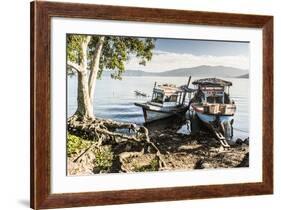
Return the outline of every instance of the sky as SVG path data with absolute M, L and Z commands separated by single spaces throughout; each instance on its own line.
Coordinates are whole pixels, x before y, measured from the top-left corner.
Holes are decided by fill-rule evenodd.
M 132 56 L 126 65 L 126 68 L 132 70 L 142 70 L 152 72 L 158 72 L 176 69 L 181 68 L 189 68 L 198 66 L 202 65 L 217 66 L 225 66 L 248 70 L 249 68 L 249 43 L 247 42 L 214 41 L 204 40 L 195 40 L 173 39 L 162 39 L 158 38 L 155 43 L 155 47 L 153 51 L 153 56 L 151 61 L 147 62 L 146 66 L 140 66 L 137 58 L 133 57 Z

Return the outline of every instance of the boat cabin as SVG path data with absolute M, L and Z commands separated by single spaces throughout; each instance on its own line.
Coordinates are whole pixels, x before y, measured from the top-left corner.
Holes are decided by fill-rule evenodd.
M 151 103 L 155 105 L 166 107 L 176 106 L 180 106 L 184 104 L 186 92 L 182 89 L 171 84 L 156 85 L 156 83 L 155 83 L 152 96 Z
M 197 90 L 192 100 L 191 101 L 191 105 L 198 113 L 209 114 L 214 115 L 212 114 L 218 115 L 216 114 L 223 115 L 234 115 L 236 109 L 236 105 L 235 105 L 233 100 L 230 99 L 229 92 L 229 88 L 232 84 L 233 83 L 227 81 L 215 78 L 205 78 L 207 79 L 202 79 L 192 82 L 192 84 L 196 86 Z
M 197 87 L 197 91 L 196 96 L 197 100 L 203 103 L 214 104 L 230 104 L 229 89 L 229 87 L 233 85 L 232 84 L 231 82 L 215 78 L 209 78 L 205 79 L 202 79 L 194 81 L 195 82 L 191 83 Z

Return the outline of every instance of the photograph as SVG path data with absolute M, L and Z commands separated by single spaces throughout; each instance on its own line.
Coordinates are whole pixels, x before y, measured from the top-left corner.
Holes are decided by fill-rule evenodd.
M 64 2 L 33 1 L 30 5 L 30 171 L 30 207 L 36 209 L 79 207 L 170 201 L 190 200 L 273 194 L 274 187 L 273 176 L 274 96 L 273 81 L 274 17 L 260 11 L 256 14 L 241 10 L 217 11 L 195 8 L 163 8 L 135 6 L 107 5 Z
M 77 176 L 114 173 L 152 172 L 157 173 L 166 171 L 213 170 L 228 168 L 249 167 L 249 117 L 250 86 L 249 82 L 250 58 L 250 43 L 245 41 L 236 41 L 164 38 L 158 37 L 138 37 L 86 34 L 66 34 L 66 65 L 67 91 L 66 142 L 67 176 Z

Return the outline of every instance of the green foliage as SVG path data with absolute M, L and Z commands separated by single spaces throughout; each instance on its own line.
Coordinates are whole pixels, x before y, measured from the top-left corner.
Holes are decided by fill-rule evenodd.
M 135 166 L 134 169 L 135 167 L 134 171 L 139 172 L 146 172 L 153 171 L 157 171 L 159 170 L 158 161 L 157 159 L 153 159 L 153 161 L 152 159 L 149 165 L 145 165 L 140 167 Z
M 113 157 L 113 152 L 111 151 L 111 147 L 107 146 L 102 146 L 104 147 L 100 147 L 92 149 L 92 151 L 95 157 L 94 161 L 94 165 L 96 169 L 99 173 L 101 171 L 105 171 L 109 170 L 112 165 Z M 67 156 L 69 157 L 80 154 L 83 151 L 91 146 L 92 142 L 84 139 L 75 135 L 67 134 Z
M 112 71 L 111 77 L 114 79 L 121 79 L 122 74 L 125 70 L 125 62 L 129 60 L 133 56 L 139 58 L 139 65 L 145 65 L 147 61 L 151 60 L 153 55 L 152 50 L 154 49 L 155 45 L 154 46 L 155 39 L 151 38 L 137 38 L 117 36 L 105 36 L 100 61 L 98 76 L 99 79 L 102 75 L 103 70 L 107 69 Z M 79 35 L 67 34 L 67 59 L 80 65 L 82 57 L 81 47 L 81 42 L 85 41 L 87 35 Z M 92 60 L 96 46 L 101 36 L 92 36 L 88 46 L 87 59 L 88 57 L 88 68 L 90 69 L 92 65 Z
M 73 155 L 78 154 L 83 150 L 87 148 L 91 145 L 91 142 L 89 140 L 85 140 L 77 136 L 69 134 L 67 134 L 67 154 L 69 157 Z
M 113 154 L 110 147 L 99 147 L 94 150 L 95 160 L 95 162 L 94 162 L 96 169 L 97 167 L 99 171 L 105 171 L 109 170 L 109 169 L 112 165 L 113 158 Z
M 82 56 L 81 43 L 86 40 L 86 35 L 79 35 L 71 34 L 67 34 L 66 39 L 67 45 L 66 43 L 67 51 L 67 59 L 75 63 L 80 64 L 82 60 Z

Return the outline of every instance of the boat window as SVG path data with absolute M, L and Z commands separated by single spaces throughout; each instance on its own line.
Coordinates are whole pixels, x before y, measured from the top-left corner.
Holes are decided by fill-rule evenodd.
M 220 96 L 210 96 L 208 97 L 207 98 L 207 102 L 210 103 L 223 103 L 223 99 L 222 101 L 223 98 Z
M 165 102 L 177 102 L 177 97 L 178 99 L 177 95 L 172 95 L 170 96 L 165 96 Z
M 229 94 L 224 93 L 224 101 L 225 99 L 224 103 L 229 104 L 230 103 L 230 99 Z
M 203 102 L 201 101 L 204 100 L 204 93 L 200 90 L 199 90 L 195 93 L 194 98 L 195 100 L 199 102 Z
M 153 95 L 152 102 L 159 103 L 163 104 L 161 103 L 163 103 L 163 99 L 164 95 L 163 93 L 154 92 Z

